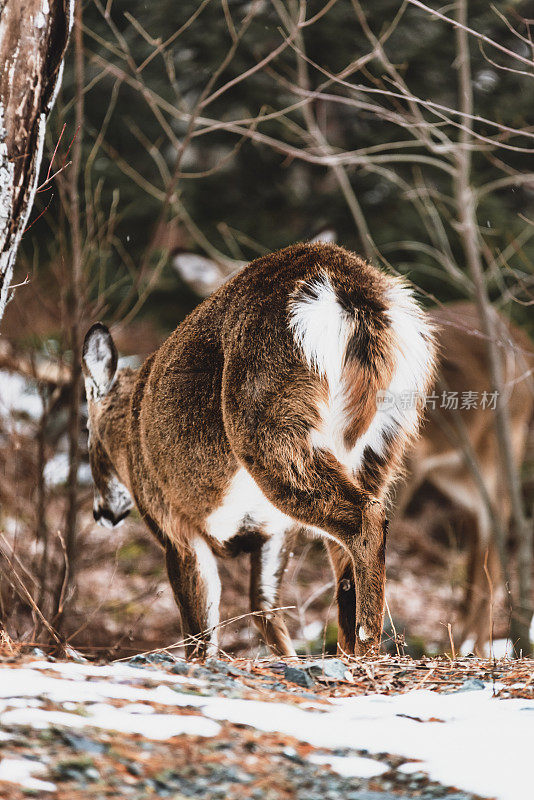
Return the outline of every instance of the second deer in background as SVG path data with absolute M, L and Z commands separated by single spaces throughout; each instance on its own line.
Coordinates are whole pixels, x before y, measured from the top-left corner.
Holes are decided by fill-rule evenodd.
M 395 514 L 400 517 L 404 514 L 411 500 L 425 482 L 431 484 L 456 506 L 464 511 L 471 523 L 464 598 L 461 604 L 457 645 L 470 639 L 476 652 L 483 655 L 485 643 L 490 636 L 490 582 L 496 591 L 502 584 L 500 564 L 493 531 L 493 520 L 497 520 L 505 533 L 509 533 L 511 509 L 505 479 L 499 472 L 499 460 L 486 347 L 476 306 L 468 302 L 460 302 L 428 312 L 437 327 L 440 357 L 438 378 L 434 389 L 438 399 L 435 409 L 428 408 L 421 436 L 408 456 L 407 482 L 399 486 Z M 499 314 L 499 339 L 504 355 L 507 406 L 512 430 L 513 451 L 516 468 L 521 470 L 534 411 L 534 351 L 529 337 Z M 448 405 L 440 400 L 444 393 L 453 400 Z

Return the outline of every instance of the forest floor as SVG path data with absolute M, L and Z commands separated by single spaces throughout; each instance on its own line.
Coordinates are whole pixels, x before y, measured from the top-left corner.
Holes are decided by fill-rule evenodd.
M 178 800 L 405 800 L 423 798 L 525 800 L 532 795 L 531 761 L 534 724 L 534 661 L 491 660 L 433 655 L 460 649 L 461 603 L 466 583 L 469 530 L 450 507 L 426 488 L 406 519 L 392 522 L 387 551 L 387 612 L 381 658 L 344 661 L 328 656 L 336 650 L 336 609 L 330 568 L 322 543 L 302 537 L 292 547 L 280 602 L 300 658 L 286 662 L 266 657 L 248 609 L 249 570 L 246 556 L 219 561 L 222 584 L 220 659 L 187 663 L 181 660 L 179 617 L 165 571 L 163 553 L 135 513 L 120 530 L 111 532 L 94 524 L 91 513 L 92 495 L 85 456 L 82 464 L 75 595 L 67 595 L 68 611 L 62 622 L 62 638 L 88 659 L 53 660 L 33 608 L 21 586 L 38 595 L 44 536 L 36 514 L 36 432 L 31 428 L 10 431 L 0 452 L 1 547 L 4 557 L 0 603 L 7 635 L 17 644 L 0 656 L 0 799 L 13 800 L 29 796 L 62 800 L 169 797 Z M 47 503 L 45 523 L 50 551 L 48 589 L 52 589 L 64 559 L 59 531 L 64 515 L 65 450 L 58 449 L 46 463 Z M 496 587 L 491 634 L 510 653 L 507 638 L 510 614 L 503 591 Z M 19 385 L 12 394 L 35 403 Z M 25 412 L 32 420 L 40 409 L 29 406 Z M 50 600 L 42 610 L 51 619 Z
M 90 512 L 84 508 L 81 518 L 78 548 L 76 597 L 63 621 L 62 633 L 70 645 L 88 657 L 113 659 L 172 645 L 182 640 L 180 619 L 166 573 L 163 552 L 144 525 L 134 515 L 119 529 L 111 532 L 93 522 Z M 450 651 L 449 622 L 456 650 L 460 650 L 461 619 L 459 611 L 464 590 L 467 555 L 464 548 L 426 536 L 424 527 L 405 520 L 393 523 L 387 550 L 387 608 L 382 645 L 392 655 L 399 650 L 414 657 Z M 322 542 L 301 536 L 293 545 L 283 582 L 280 603 L 291 636 L 299 655 L 336 654 L 337 610 L 330 566 Z M 249 610 L 249 559 L 246 554 L 235 558 L 219 560 L 222 590 L 219 642 L 222 652 L 238 656 L 259 656 L 265 653 Z M 40 543 L 22 524 L 6 524 L 0 546 L 9 554 L 21 581 L 29 582 L 24 572 L 39 561 Z M 2 607 L 10 613 L 5 625 L 13 641 L 41 645 L 42 637 L 36 639 L 32 608 L 20 599 L 20 592 L 5 583 Z M 509 613 L 501 590 L 495 590 L 492 638 L 501 642 L 494 655 L 503 655 L 509 624 Z M 471 648 L 466 643 L 461 652 L 468 654 Z
M 47 447 L 43 467 L 45 509 L 41 508 L 35 489 L 40 483 L 38 463 L 40 398 L 23 377 L 0 370 L 0 547 L 3 582 L 0 592 L 0 607 L 7 632 L 13 641 L 38 644 L 44 640 L 27 593 L 41 597 L 39 608 L 48 620 L 54 617 L 64 563 L 63 541 L 60 534 L 65 520 L 65 482 L 68 471 L 67 442 L 61 426 L 68 417 L 59 411 L 57 442 Z M 178 614 L 165 569 L 163 552 L 135 511 L 121 528 L 111 531 L 95 524 L 92 515 L 93 490 L 86 450 L 87 439 L 85 430 L 81 438 L 81 453 L 78 532 L 75 565 L 69 565 L 69 575 L 76 574 L 64 599 L 69 608 L 62 621 L 62 637 L 87 657 L 112 659 L 172 644 L 182 639 Z M 413 656 L 451 651 L 448 624 L 457 651 L 470 652 L 469 642 L 462 643 L 462 603 L 469 577 L 468 558 L 472 531 L 468 522 L 440 495 L 425 484 L 402 519 L 392 519 L 386 552 L 388 609 L 382 646 L 392 653 L 405 652 Z M 299 654 L 335 653 L 337 635 L 335 597 L 330 566 L 322 542 L 300 536 L 292 546 L 280 598 L 288 628 Z M 222 588 L 220 644 L 224 652 L 237 656 L 263 653 L 249 609 L 249 556 L 219 560 Z M 486 593 L 493 588 L 492 630 L 487 635 L 506 643 L 510 622 L 510 607 L 502 587 L 484 587 Z
M 62 800 L 84 798 L 201 798 L 207 800 L 403 800 L 424 798 L 521 800 L 531 796 L 531 752 L 534 723 L 534 661 L 398 657 L 387 655 L 370 659 L 214 659 L 186 662 L 164 651 L 106 664 L 89 663 L 74 653 L 70 660 L 54 660 L 35 650 L 24 656 L 20 652 L 0 658 L 0 797 L 10 800 L 31 796 Z

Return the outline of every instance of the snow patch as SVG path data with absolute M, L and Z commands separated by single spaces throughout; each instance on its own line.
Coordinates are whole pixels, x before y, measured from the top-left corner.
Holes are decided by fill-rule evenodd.
M 484 690 L 443 695 L 427 690 L 414 690 L 403 695 L 373 695 L 331 700 L 332 709 L 322 713 L 308 711 L 275 703 L 226 699 L 213 700 L 204 707 L 204 713 L 212 718 L 250 726 L 268 732 L 280 732 L 325 750 L 350 747 L 377 753 L 387 752 L 422 761 L 417 771 L 426 771 L 431 779 L 467 791 L 501 800 L 512 800 L 529 796 L 532 781 L 531 768 L 533 717 L 524 711 L 534 711 L 534 700 L 493 698 L 491 687 Z
M 3 758 L 0 762 L 0 782 L 16 783 L 26 789 L 38 791 L 50 792 L 54 792 L 58 789 L 55 784 L 50 782 L 41 780 L 33 777 L 32 775 L 46 773 L 46 767 L 42 763 L 28 759 Z
M 344 777 L 350 777 L 369 778 L 376 777 L 390 770 L 389 765 L 380 762 L 372 759 L 356 756 L 313 755 L 308 758 L 310 763 L 318 765 L 328 765 L 336 772 Z
M 302 629 L 302 634 L 305 640 L 309 642 L 314 640 L 318 638 L 322 635 L 324 626 L 323 622 L 319 620 L 315 620 L 305 625 Z
M 172 674 L 163 670 L 155 669 L 145 669 L 131 666 L 120 662 L 104 665 L 96 665 L 87 663 L 34 661 L 24 667 L 32 669 L 59 671 L 63 676 L 83 680 L 87 677 L 111 677 L 121 681 L 133 680 L 138 681 L 149 681 L 180 683 L 201 687 L 206 685 L 205 681 L 195 678 Z
M 92 727 L 129 734 L 139 734 L 148 739 L 164 741 L 178 735 L 209 737 L 215 736 L 220 732 L 221 726 L 213 721 L 200 716 L 184 716 L 150 713 L 131 713 L 107 704 L 98 704 L 86 707 L 88 715 L 86 716 L 58 711 L 51 711 L 39 709 L 29 710 L 22 709 L 5 712 L 1 717 L 2 725 L 24 725 L 39 729 L 55 726 L 74 728 Z
M 122 707 L 122 711 L 134 714 L 148 714 L 155 713 L 155 710 L 151 706 L 140 703 L 132 703 Z
M 38 420 L 42 412 L 42 402 L 35 388 L 31 386 L 30 381 L 22 376 L 5 371 L 0 371 L 0 417 L 7 418 L 14 415 L 24 415 L 28 417 L 32 420 Z
M 511 641 L 508 639 L 499 639 L 493 641 L 490 648 L 489 642 L 486 642 L 482 648 L 484 656 L 498 659 L 505 658 L 509 658 L 513 657 L 514 650 Z M 463 643 L 460 649 L 460 655 L 467 655 L 474 652 L 475 642 L 474 638 L 468 638 Z M 532 640 L 532 632 L 530 637 Z
M 19 668 L 0 670 L 0 725 L 26 725 L 38 729 L 56 725 L 71 728 L 95 727 L 162 740 L 178 735 L 213 737 L 219 733 L 222 720 L 260 730 L 293 737 L 323 751 L 341 748 L 364 749 L 370 753 L 392 753 L 411 761 L 399 769 L 406 774 L 425 772 L 433 781 L 497 800 L 514 800 L 530 796 L 534 699 L 496 699 L 490 686 L 480 690 L 441 694 L 425 689 L 414 690 L 401 695 L 372 695 L 330 699 L 318 707 L 187 694 L 182 684 L 194 684 L 195 680 L 158 670 L 140 669 L 119 663 L 105 666 L 41 661 Z M 388 767 L 380 762 L 353 756 L 326 755 L 322 752 L 311 756 L 312 763 L 325 764 L 344 776 L 369 777 L 387 772 Z M 62 710 L 50 710 L 34 706 L 42 696 L 62 706 Z M 65 703 L 84 704 L 84 713 L 67 713 Z M 199 709 L 195 714 L 172 713 L 175 707 Z M 129 704 L 117 709 L 105 700 L 126 700 Z M 156 712 L 149 704 L 168 706 L 168 713 Z M 59 677 L 41 674 L 43 669 L 59 672 Z M 155 680 L 160 684 L 154 688 L 138 685 Z M 38 780 L 25 772 L 21 780 Z
M 30 669 L 9 669 L 1 672 L 8 677 L 0 683 L 0 697 L 9 698 L 34 697 L 44 695 L 54 702 L 97 703 L 104 699 L 126 700 L 132 702 L 158 703 L 164 705 L 187 707 L 197 707 L 205 704 L 206 698 L 199 695 L 180 693 L 163 684 L 154 688 L 145 688 L 107 681 L 74 681 L 44 676 L 38 672 Z
M 45 482 L 48 487 L 55 487 L 63 485 L 67 482 L 69 471 L 69 454 L 60 452 L 53 456 L 46 464 L 44 470 L 44 476 Z M 78 470 L 78 482 L 80 485 L 87 486 L 92 484 L 92 475 L 89 463 L 80 463 Z
M 422 768 L 422 762 L 417 761 L 415 762 L 408 762 L 398 767 L 398 772 L 400 772 L 407 775 L 411 775 L 420 772 L 425 772 Z

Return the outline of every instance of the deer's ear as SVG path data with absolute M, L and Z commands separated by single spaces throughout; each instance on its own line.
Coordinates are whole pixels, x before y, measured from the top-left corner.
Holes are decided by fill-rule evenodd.
M 87 393 L 95 400 L 103 398 L 108 392 L 113 384 L 116 373 L 118 360 L 118 353 L 108 328 L 99 322 L 91 327 L 87 333 L 84 342 L 82 354 L 82 364 Z

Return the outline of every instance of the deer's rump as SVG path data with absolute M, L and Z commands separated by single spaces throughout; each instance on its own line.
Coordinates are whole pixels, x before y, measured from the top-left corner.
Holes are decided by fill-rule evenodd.
M 224 504 L 225 496 L 232 495 L 231 519 L 217 519 L 218 526 L 231 528 L 243 512 L 242 526 L 274 524 L 272 507 L 266 513 L 261 495 L 269 495 L 269 505 L 279 510 L 293 492 L 308 492 L 312 479 L 319 480 L 313 461 L 319 459 L 330 481 L 359 479 L 361 487 L 379 495 L 387 481 L 377 479 L 378 466 L 384 479 L 397 448 L 397 441 L 414 434 L 419 415 L 414 406 L 401 413 L 397 407 L 377 409 L 376 394 L 382 390 L 418 392 L 425 388 L 432 356 L 428 333 L 419 310 L 404 287 L 339 247 L 299 245 L 257 260 L 202 304 L 181 324 L 140 373 L 136 388 L 137 419 L 132 427 L 133 476 L 149 474 L 150 501 L 159 494 L 203 529 L 207 518 Z M 142 504 L 147 488 L 146 477 L 136 493 Z M 212 531 L 219 539 L 230 536 L 229 532 Z

